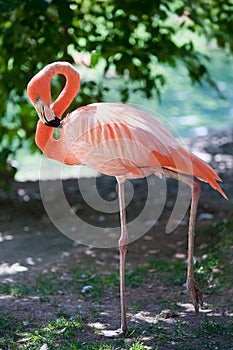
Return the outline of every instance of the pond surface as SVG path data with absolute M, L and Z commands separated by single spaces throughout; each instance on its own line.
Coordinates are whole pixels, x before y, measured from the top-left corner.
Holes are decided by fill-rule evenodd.
M 172 132 L 183 137 L 206 134 L 209 129 L 215 129 L 233 127 L 233 57 L 227 57 L 220 51 L 213 51 L 213 56 L 208 68 L 210 73 L 218 88 L 223 97 L 222 99 L 215 90 L 205 83 L 201 85 L 197 84 L 191 85 L 190 80 L 184 67 L 180 66 L 176 69 L 167 68 L 165 72 L 167 83 L 161 95 L 161 103 L 159 103 L 156 97 L 150 100 L 146 99 L 139 93 L 132 94 L 128 102 L 139 107 L 146 108 L 147 112 L 157 117 L 161 118 L 161 122 L 172 124 L 170 127 Z M 110 90 L 107 101 L 119 102 L 119 96 L 115 90 Z M 157 116 L 158 112 L 161 116 Z M 169 128 L 169 125 L 165 126 Z

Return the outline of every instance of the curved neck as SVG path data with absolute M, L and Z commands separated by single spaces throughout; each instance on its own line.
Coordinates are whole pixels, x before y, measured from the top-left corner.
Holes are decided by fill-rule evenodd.
M 52 77 L 57 74 L 61 74 L 65 76 L 66 80 L 65 86 L 60 94 L 50 107 L 53 111 L 57 117 L 61 117 L 62 115 L 69 106 L 77 94 L 79 90 L 80 86 L 80 76 L 77 70 L 73 68 L 73 66 L 68 63 L 64 63 L 60 64 L 55 64 L 54 67 L 53 71 L 53 75 Z
M 29 83 L 27 89 L 28 95 L 32 103 L 35 104 L 37 98 L 39 97 L 45 104 L 51 108 L 57 117 L 61 117 L 62 115 L 69 106 L 78 92 L 80 87 L 80 77 L 78 71 L 70 64 L 66 62 L 55 62 L 48 65 L 35 75 Z M 65 76 L 66 80 L 66 83 L 64 88 L 56 100 L 51 104 L 51 91 L 50 84 L 53 77 L 58 74 L 61 74 Z
M 78 71 L 70 64 L 66 62 L 56 62 L 48 65 L 44 68 L 32 78 L 27 87 L 28 95 L 33 105 L 35 104 L 38 97 L 49 107 L 52 109 L 56 116 L 60 118 L 71 103 L 78 92 L 80 87 L 80 77 Z M 37 127 L 36 136 L 36 142 L 39 148 L 43 151 L 48 147 L 52 140 L 53 128 L 45 125 L 39 120 Z M 65 76 L 66 80 L 65 86 L 64 88 L 56 100 L 51 105 L 51 89 L 50 84 L 53 77 L 58 74 L 61 74 Z

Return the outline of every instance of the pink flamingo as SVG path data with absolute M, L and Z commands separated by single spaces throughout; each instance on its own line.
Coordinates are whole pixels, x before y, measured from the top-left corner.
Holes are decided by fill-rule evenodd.
M 127 328 L 125 298 L 125 261 L 128 241 L 126 219 L 124 193 L 124 183 L 125 179 L 140 178 L 153 174 L 160 177 L 164 175 L 174 178 L 185 183 L 191 187 L 192 196 L 188 234 L 188 254 L 187 287 L 196 312 L 200 311 L 198 306 L 203 304 L 202 294 L 194 278 L 193 258 L 196 213 L 201 187 L 201 181 L 207 182 L 215 189 L 220 192 L 223 197 L 227 197 L 216 181 L 222 181 L 211 167 L 181 146 L 173 136 L 154 118 L 142 111 L 126 104 L 102 103 L 97 103 L 78 108 L 61 120 L 62 115 L 69 106 L 80 89 L 80 76 L 78 72 L 71 64 L 64 62 L 55 62 L 45 67 L 30 80 L 27 90 L 29 97 L 39 117 L 36 133 L 36 143 L 43 153 L 48 157 L 69 165 L 84 164 L 108 175 L 115 176 L 118 183 L 121 226 L 121 233 L 119 241 L 120 261 L 120 287 L 121 309 L 121 328 L 109 334 L 113 335 L 126 334 Z M 56 100 L 51 105 L 50 81 L 56 74 L 63 74 L 66 79 L 65 87 Z M 58 127 L 60 131 L 60 137 L 56 141 L 53 137 L 53 129 Z

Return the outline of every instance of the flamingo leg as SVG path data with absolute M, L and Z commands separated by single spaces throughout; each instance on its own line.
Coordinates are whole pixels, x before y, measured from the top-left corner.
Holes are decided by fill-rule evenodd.
M 195 228 L 197 209 L 200 194 L 201 190 L 201 184 L 199 181 L 184 175 L 178 174 L 167 169 L 163 169 L 165 175 L 174 178 L 187 184 L 190 186 L 192 192 L 192 196 L 190 212 L 188 234 L 188 258 L 187 279 L 186 284 L 193 304 L 197 314 L 199 311 L 199 305 L 203 306 L 203 298 L 202 293 L 199 288 L 198 283 L 195 281 L 194 274 L 193 258 L 194 250 Z
M 127 250 L 128 238 L 127 230 L 126 217 L 125 205 L 124 186 L 124 180 L 117 179 L 118 181 L 118 190 L 120 215 L 121 225 L 121 235 L 118 243 L 120 254 L 120 290 L 121 312 L 121 326 L 120 333 L 125 334 L 127 330 L 126 312 L 125 299 L 125 262 Z
M 194 277 L 193 255 L 194 253 L 195 224 L 196 220 L 197 209 L 201 188 L 201 184 L 199 181 L 185 175 L 179 174 L 167 169 L 163 169 L 164 175 L 174 178 L 187 184 L 190 186 L 192 193 L 188 233 L 188 257 L 187 280 L 187 287 L 196 312 L 199 313 L 199 305 L 203 305 L 203 301 L 202 294 Z M 117 178 L 118 184 L 119 207 L 120 211 L 121 229 L 121 235 L 118 243 L 120 254 L 120 291 L 121 313 L 121 328 L 115 331 L 104 331 L 104 336 L 113 337 L 126 334 L 127 330 L 126 312 L 125 293 L 125 263 L 127 250 L 128 240 L 125 205 L 124 186 L 124 180 Z
M 199 181 L 193 180 L 191 185 L 192 195 L 192 199 L 190 211 L 189 225 L 188 236 L 188 261 L 187 280 L 186 284 L 196 312 L 199 313 L 199 305 L 203 306 L 203 299 L 202 294 L 199 288 L 197 283 L 194 278 L 193 258 L 194 250 L 195 225 L 196 219 L 197 207 L 201 189 L 201 185 Z
M 120 262 L 119 266 L 120 278 L 120 292 L 121 314 L 121 325 L 120 329 L 114 330 L 106 330 L 102 333 L 107 337 L 111 337 L 111 338 L 123 335 L 125 335 L 127 331 L 126 311 L 125 294 L 125 263 L 127 250 L 128 240 L 127 228 L 126 219 L 125 202 L 124 185 L 125 180 L 117 178 L 118 184 L 119 208 L 120 213 L 121 233 L 118 243 L 120 255 Z

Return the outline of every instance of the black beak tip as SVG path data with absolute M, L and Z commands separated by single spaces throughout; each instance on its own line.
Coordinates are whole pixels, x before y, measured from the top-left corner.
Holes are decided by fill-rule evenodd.
M 54 127 L 56 128 L 60 126 L 61 122 L 61 121 L 58 117 L 54 117 L 56 118 L 48 122 L 45 122 L 45 125 L 50 127 Z

